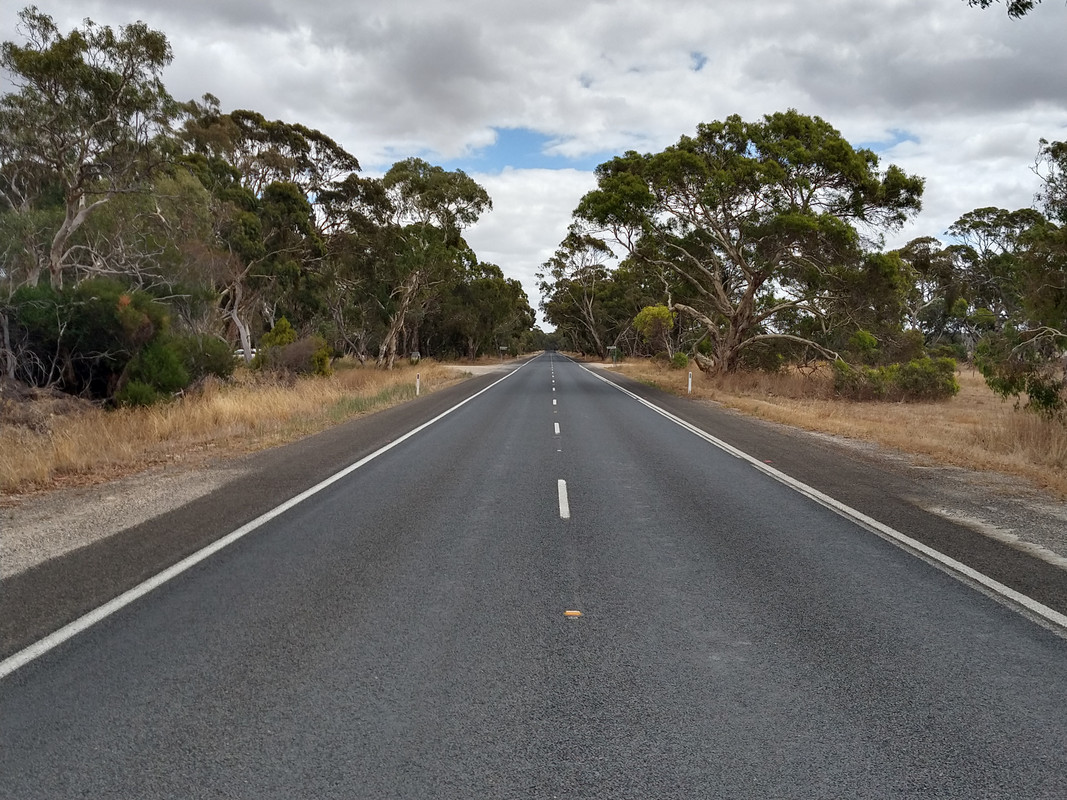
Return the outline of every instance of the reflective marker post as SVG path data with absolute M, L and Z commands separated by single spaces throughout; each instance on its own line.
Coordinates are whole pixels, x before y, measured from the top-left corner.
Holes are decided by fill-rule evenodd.
M 418 397 L 420 393 L 420 387 L 421 377 L 420 373 L 416 373 L 416 396 Z
M 690 371 L 688 374 L 688 394 L 691 395 L 692 391 L 692 387 L 693 373 Z

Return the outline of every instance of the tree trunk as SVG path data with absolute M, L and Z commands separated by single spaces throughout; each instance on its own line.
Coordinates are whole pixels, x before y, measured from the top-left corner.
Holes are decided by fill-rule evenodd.
M 49 267 L 51 286 L 58 290 L 63 288 L 63 263 L 68 243 L 73 235 L 85 221 L 90 213 L 97 207 L 107 202 L 107 198 L 97 200 L 86 206 L 84 195 L 80 195 L 76 201 L 67 197 L 65 218 L 53 238 L 49 254 Z
M 416 272 L 411 275 L 401 290 L 400 305 L 391 318 L 386 334 L 382 341 L 376 363 L 379 368 L 392 369 L 395 363 L 399 335 L 405 323 L 408 311 L 420 284 L 420 275 Z
M 3 342 L 3 350 L 5 358 L 5 373 L 9 379 L 14 380 L 16 375 L 16 366 L 15 355 L 11 347 L 9 321 L 7 313 L 0 313 L 0 326 L 2 326 Z
M 252 360 L 250 332 L 248 324 L 241 319 L 239 314 L 241 301 L 243 297 L 243 291 L 240 281 L 233 286 L 230 307 L 224 310 L 224 315 L 231 320 L 238 332 L 245 364 L 250 364 Z

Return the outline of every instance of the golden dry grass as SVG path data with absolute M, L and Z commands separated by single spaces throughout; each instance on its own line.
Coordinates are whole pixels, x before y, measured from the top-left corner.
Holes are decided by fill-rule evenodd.
M 994 395 L 978 374 L 967 368 L 957 374 L 961 392 L 949 401 L 920 403 L 852 402 L 833 398 L 832 379 L 825 371 L 807 375 L 795 372 L 779 374 L 751 373 L 710 378 L 693 369 L 693 396 L 713 401 L 753 416 L 809 430 L 871 442 L 940 464 L 995 471 L 1022 477 L 1067 498 L 1067 424 L 1015 409 L 1013 404 Z M 688 373 L 649 362 L 627 362 L 620 367 L 624 374 L 674 393 L 686 395 Z
M 421 392 L 429 392 L 460 379 L 457 371 L 425 361 L 417 367 L 405 365 L 388 372 L 342 362 L 330 378 L 306 377 L 283 381 L 240 370 L 233 382 L 208 384 L 201 391 L 166 405 L 110 411 L 95 409 L 80 414 L 55 418 L 44 432 L 9 425 L 0 430 L 0 493 L 17 493 L 59 485 L 96 483 L 161 463 L 194 460 L 216 454 L 248 452 L 299 438 L 356 416 L 414 398 L 416 372 L 421 375 Z

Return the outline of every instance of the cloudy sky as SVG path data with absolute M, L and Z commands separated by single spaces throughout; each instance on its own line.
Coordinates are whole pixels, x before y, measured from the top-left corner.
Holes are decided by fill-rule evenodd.
M 884 158 L 928 179 L 922 215 L 888 243 L 940 233 L 963 213 L 988 204 L 1015 209 L 1031 205 L 1037 179 L 1030 170 L 1041 138 L 1067 140 L 1067 5 L 1049 0 L 1021 20 L 1009 20 L 1001 5 L 985 11 L 969 8 L 963 0 L 601 0 L 388 0 L 187 0 L 172 3 L 131 0 L 35 0 L 66 31 L 86 17 L 115 27 L 139 19 L 168 34 L 176 57 L 164 77 L 170 92 L 180 99 L 216 94 L 225 109 L 243 108 L 322 130 L 358 157 L 366 174 L 381 174 L 394 161 L 413 155 L 472 174 L 490 192 L 495 206 L 466 237 L 481 257 L 523 281 L 534 307 L 539 301 L 532 275 L 562 239 L 577 199 L 593 185 L 592 167 L 624 150 L 658 151 L 698 125 L 736 113 L 748 120 L 791 107 L 827 119 L 854 144 L 872 147 Z M 14 1 L 0 16 L 0 39 L 19 41 Z

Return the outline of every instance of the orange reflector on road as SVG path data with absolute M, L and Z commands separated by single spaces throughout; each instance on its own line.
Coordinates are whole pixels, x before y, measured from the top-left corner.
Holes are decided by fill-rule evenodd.
M 564 615 L 566 617 L 578 617 L 582 616 L 582 612 L 577 610 L 565 610 Z

